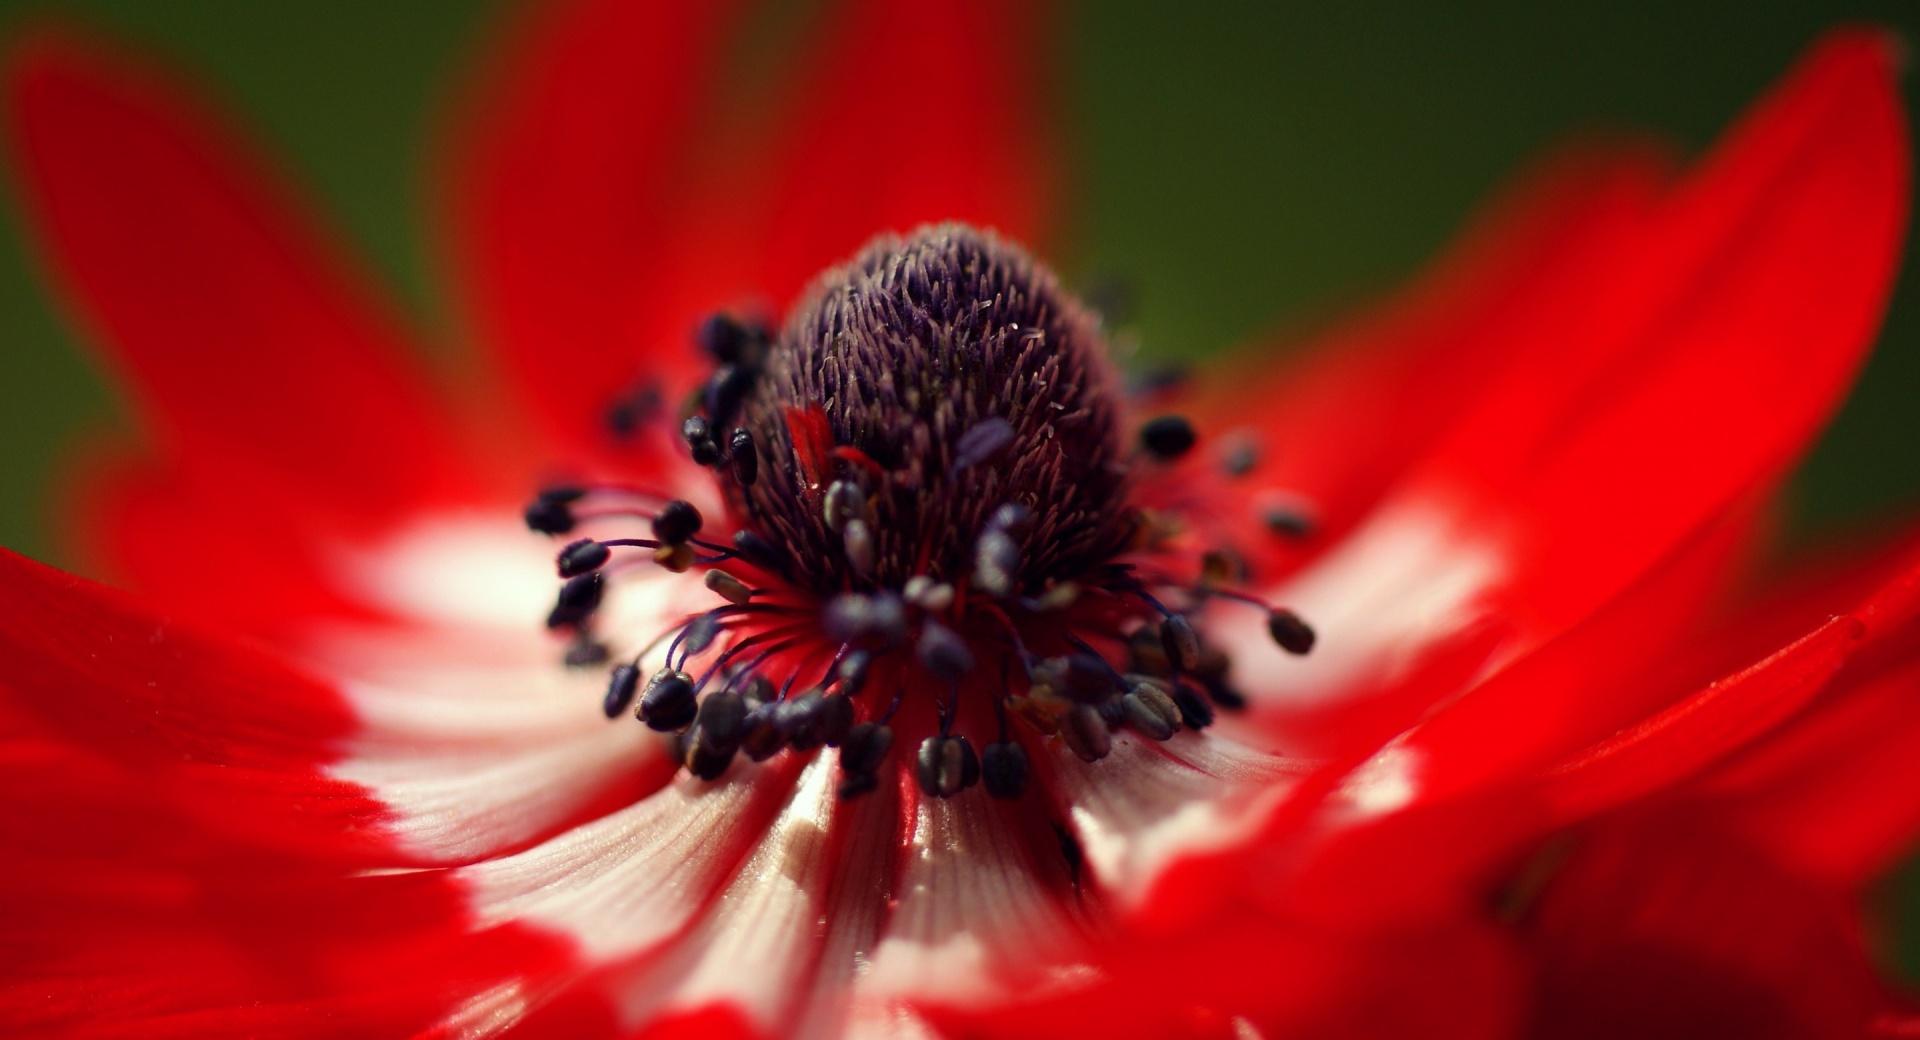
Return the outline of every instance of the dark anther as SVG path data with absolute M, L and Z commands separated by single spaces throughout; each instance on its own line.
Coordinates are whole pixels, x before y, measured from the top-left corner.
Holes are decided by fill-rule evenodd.
M 1090 652 L 1080 651 L 1062 657 L 1050 658 L 1040 664 L 1040 672 L 1049 684 L 1071 700 L 1092 703 L 1104 699 L 1114 691 L 1115 684 L 1113 670 L 1102 658 Z
M 659 541 L 671 545 L 677 545 L 685 542 L 700 531 L 703 520 L 698 510 L 688 502 L 676 499 L 668 502 L 651 521 L 652 532 Z
M 1251 473 L 1258 465 L 1260 456 L 1257 443 L 1248 436 L 1242 435 L 1234 438 L 1225 448 L 1221 457 L 1222 467 L 1229 476 L 1240 477 Z
M 529 529 L 542 534 L 557 535 L 569 533 L 573 530 L 576 522 L 569 502 L 542 497 L 524 507 L 523 518 Z
M 748 709 L 743 696 L 734 692 L 724 691 L 707 696 L 700 704 L 695 721 L 696 731 L 701 738 L 717 746 L 736 746 L 745 734 Z
M 923 792 L 932 797 L 949 798 L 972 786 L 979 778 L 979 761 L 965 736 L 929 736 L 920 746 L 916 760 L 916 778 Z
M 1180 670 L 1190 670 L 1198 666 L 1201 657 L 1198 637 L 1190 622 L 1182 615 L 1175 614 L 1165 618 L 1161 626 L 1162 647 L 1170 663 Z
M 635 388 L 609 402 L 604 413 L 604 421 L 609 432 L 619 439 L 629 438 L 659 413 L 662 403 L 659 389 L 650 383 Z
M 778 704 L 763 704 L 751 711 L 748 716 L 742 750 L 755 762 L 764 761 L 786 747 L 786 734 L 777 721 Z
M 693 775 L 705 780 L 715 780 L 725 771 L 745 735 L 747 711 L 744 701 L 737 693 L 722 692 L 707 697 L 699 706 L 696 718 L 688 734 L 686 766 Z
M 864 686 L 872 661 L 872 655 L 864 650 L 856 650 L 847 654 L 840 662 L 836 669 L 841 691 L 850 696 L 858 694 Z
M 815 726 L 821 742 L 830 747 L 837 747 L 844 741 L 853 723 L 855 713 L 851 698 L 842 692 L 823 697 Z
M 844 553 L 847 561 L 855 574 L 865 576 L 871 574 L 875 561 L 874 541 L 870 528 L 863 519 L 854 518 L 846 521 L 841 533 Z
M 826 697 L 817 691 L 810 691 L 795 699 L 781 702 L 775 721 L 785 733 L 789 743 L 797 751 L 809 751 L 824 743 L 822 725 L 827 708 Z
M 1179 711 L 1181 722 L 1189 728 L 1196 730 L 1204 729 L 1213 723 L 1215 716 L 1212 706 L 1190 686 L 1182 684 L 1174 688 L 1171 696 Z
M 710 429 L 724 428 L 733 421 L 746 394 L 751 390 L 755 377 L 751 370 L 738 365 L 722 365 L 709 380 L 704 389 L 704 400 Z
M 1020 562 L 1019 546 L 1005 530 L 989 526 L 976 541 L 973 577 L 976 586 L 995 596 L 1010 596 L 1015 588 Z
M 753 485 L 757 479 L 759 467 L 758 451 L 751 432 L 744 428 L 735 428 L 730 435 L 728 457 L 735 479 L 744 487 Z
M 1136 686 L 1121 699 L 1126 720 L 1134 729 L 1155 740 L 1163 741 L 1169 739 L 1180 727 L 1181 713 L 1177 705 L 1168 694 L 1156 686 L 1144 683 Z
M 539 491 L 537 496 L 539 500 L 568 505 L 578 501 L 587 495 L 588 489 L 582 486 L 566 484 L 546 486 Z
M 1025 789 L 1028 773 L 1028 760 L 1024 749 L 1016 742 L 1002 741 L 987 745 L 981 753 L 981 771 L 986 791 L 995 798 L 1010 799 L 1019 797 Z
M 697 711 L 696 694 L 691 678 L 682 671 L 666 670 L 653 675 L 641 697 L 636 716 L 654 730 L 669 731 L 681 729 L 693 721 Z
M 604 588 L 602 573 L 596 571 L 570 578 L 562 585 L 555 604 L 548 616 L 547 623 L 548 628 L 558 628 L 579 625 L 589 617 L 600 604 Z
M 887 725 L 865 722 L 852 726 L 840 744 L 839 752 L 841 768 L 849 774 L 875 773 L 889 753 L 893 742 L 893 732 Z
M 1154 626 L 1148 625 L 1136 629 L 1128 638 L 1128 650 L 1132 671 L 1153 675 L 1167 675 L 1172 673 L 1172 663 L 1169 658 L 1160 633 Z
M 682 425 L 682 434 L 689 448 L 694 462 L 702 466 L 711 466 L 720 461 L 720 450 L 713 437 L 711 424 L 704 416 L 694 415 L 687 418 Z
M 1313 648 L 1316 638 L 1314 630 L 1294 612 L 1283 608 L 1270 611 L 1267 620 L 1268 631 L 1275 642 L 1288 652 L 1297 655 L 1304 655 Z
M 838 596 L 828 602 L 824 616 L 824 627 L 830 636 L 842 642 L 853 642 L 875 647 L 894 646 L 906 636 L 906 616 L 903 603 L 896 597 L 887 594 L 871 595 L 849 593 Z
M 570 668 L 581 668 L 597 666 L 605 663 L 609 656 L 609 650 L 605 644 L 593 638 L 587 633 L 581 632 L 568 646 L 563 656 L 563 663 Z
M 1070 750 L 1083 761 L 1094 762 L 1107 756 L 1111 750 L 1111 734 L 1107 723 L 1092 705 L 1081 703 L 1070 707 L 1062 720 L 1060 735 Z
M 593 539 L 580 539 L 569 543 L 558 555 L 556 561 L 559 577 L 570 578 L 596 570 L 610 558 L 611 551 L 607 546 Z
M 1298 509 L 1284 506 L 1273 506 L 1263 511 L 1262 522 L 1267 529 L 1275 534 L 1290 538 L 1300 539 L 1312 536 L 1316 528 L 1315 522 L 1312 516 Z
M 951 468 L 956 473 L 993 459 L 1006 449 L 1015 440 L 1015 429 L 1009 421 L 998 415 L 980 420 L 965 430 L 955 442 L 954 457 Z
M 756 707 L 772 704 L 776 700 L 778 692 L 772 681 L 763 675 L 755 674 L 746 678 L 741 685 L 741 692 L 750 705 Z
M 749 602 L 754 591 L 732 575 L 722 570 L 708 570 L 703 580 L 707 588 L 713 591 L 734 605 L 743 605 Z
M 965 641 L 950 629 L 930 620 L 924 623 L 916 648 L 919 659 L 929 672 L 943 679 L 954 680 L 969 672 L 974 664 L 974 658 Z
M 615 718 L 625 711 L 631 703 L 637 690 L 639 679 L 639 669 L 631 664 L 623 664 L 613 668 L 603 703 L 604 712 L 608 718 Z
M 822 498 L 822 516 L 828 528 L 836 532 L 842 531 L 846 524 L 852 519 L 865 519 L 868 514 L 868 504 L 866 495 L 854 481 L 842 479 L 833 481 L 828 487 Z
M 1110 730 L 1116 730 L 1126 724 L 1126 710 L 1121 698 L 1117 696 L 1112 696 L 1093 705 L 1100 717 L 1107 725 Z
M 682 638 L 683 659 L 697 655 L 709 647 L 719 633 L 719 619 L 712 613 L 704 613 L 688 623 Z
M 1140 445 L 1151 456 L 1162 461 L 1170 461 L 1180 458 L 1193 448 L 1197 439 L 1195 431 L 1187 419 L 1177 415 L 1167 415 L 1152 419 L 1142 426 L 1139 432 Z
M 1207 696 L 1213 703 L 1223 710 L 1231 712 L 1243 711 L 1247 705 L 1246 697 L 1222 679 L 1209 679 L 1204 684 Z
M 737 364 L 755 360 L 752 356 L 761 337 L 753 328 L 724 313 L 715 313 L 704 320 L 696 331 L 695 338 L 700 347 L 721 364 Z

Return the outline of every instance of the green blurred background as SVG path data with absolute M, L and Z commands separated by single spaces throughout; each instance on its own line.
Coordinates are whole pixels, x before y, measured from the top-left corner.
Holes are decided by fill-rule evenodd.
M 1438 4 L 1421 0 L 1311 4 L 1087 0 L 1072 9 L 1054 77 L 1075 166 L 1069 255 L 1054 258 L 1081 277 L 1118 277 L 1137 290 L 1137 331 L 1157 354 L 1200 354 L 1385 288 L 1416 268 L 1485 193 L 1529 157 L 1580 130 L 1646 128 L 1697 149 L 1776 76 L 1824 25 L 1873 20 L 1920 39 L 1920 7 L 1910 3 L 1563 3 Z M 47 11 L 98 25 L 158 51 L 198 74 L 280 158 L 423 322 L 444 323 L 419 235 L 421 147 L 457 58 L 483 31 L 500 4 L 470 0 L 70 0 L 57 4 L 0 0 L 0 25 L 10 29 Z M 0 223 L 0 544 L 57 561 L 45 493 L 73 435 L 119 422 L 115 399 L 43 300 L 15 210 L 2 207 Z M 1850 403 L 1793 486 L 1793 514 L 1802 537 L 1884 515 L 1919 498 L 1920 281 L 1909 264 L 1875 358 Z M 1920 963 L 1920 875 L 1889 893 L 1902 916 L 1903 962 Z M 782 20 L 808 16 L 785 3 Z
M 1327 5 L 1089 0 L 1071 8 L 1055 78 L 1075 168 L 1071 251 L 1058 262 L 1084 277 L 1118 277 L 1137 291 L 1137 327 L 1153 352 L 1202 354 L 1288 320 L 1305 320 L 1391 284 L 1418 266 L 1505 173 L 1578 130 L 1647 128 L 1696 149 L 1783 69 L 1822 26 L 1853 19 L 1920 29 L 1920 9 L 1911 4 L 1436 4 L 1415 0 Z M 0 0 L 0 25 L 13 27 L 45 13 L 96 24 L 159 51 L 201 77 L 273 151 L 424 322 L 442 321 L 419 233 L 421 148 L 450 76 L 501 4 L 471 0 L 274 0 L 70 0 L 57 4 Z M 43 494 L 73 434 L 116 421 L 116 403 L 41 296 L 16 211 L 0 210 L 0 543 L 42 557 L 56 554 Z M 1920 281 L 1909 267 L 1872 368 L 1795 486 L 1794 509 L 1802 531 L 1847 523 L 1920 498 L 1920 409 Z M 782 21 L 808 17 L 807 4 L 780 3 Z

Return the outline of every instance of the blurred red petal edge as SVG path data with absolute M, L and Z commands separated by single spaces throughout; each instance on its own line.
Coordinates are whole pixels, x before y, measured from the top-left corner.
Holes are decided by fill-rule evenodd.
M 1858 653 L 1908 626 L 1920 611 L 1920 561 L 1909 551 L 1893 562 L 1896 573 L 1848 613 L 1833 617 L 1768 656 L 1693 693 L 1664 710 L 1569 759 L 1546 774 L 1543 795 L 1559 814 L 1571 817 L 1590 814 L 1677 783 L 1737 751 L 1746 750 L 1822 698 L 1844 697 L 1845 691 L 1834 691 L 1829 683 Z
M 1315 546 L 1333 545 L 1478 400 L 1484 382 L 1534 340 L 1498 331 L 1538 311 L 1554 294 L 1577 291 L 1582 260 L 1626 225 L 1643 220 L 1671 176 L 1672 161 L 1653 143 L 1596 141 L 1570 146 L 1511 179 L 1416 279 L 1386 298 L 1305 337 L 1293 356 L 1276 365 L 1272 341 L 1219 359 L 1200 370 L 1176 403 L 1212 436 L 1252 436 L 1264 449 L 1246 480 L 1299 496 L 1315 510 Z M 1244 510 L 1245 541 L 1256 546 L 1271 542 L 1250 510 Z M 1337 450 L 1299 450 L 1301 445 L 1337 446 Z
M 1518 910 L 1514 926 L 1538 972 L 1532 1035 L 1578 1039 L 1623 1036 L 1794 1040 L 1860 1035 L 1868 1024 L 1909 1004 L 1890 991 L 1868 954 L 1864 932 L 1849 894 L 1782 869 L 1776 860 L 1716 826 L 1714 817 L 1682 809 L 1614 817 L 1574 836 L 1542 889 Z
M 473 333 L 494 358 L 507 395 L 524 408 L 550 443 L 578 450 L 604 443 L 603 407 L 644 372 L 661 377 L 693 366 L 690 323 L 668 343 L 635 338 L 634 317 L 660 305 L 653 281 L 674 262 L 663 257 L 676 221 L 687 163 L 699 142 L 703 99 L 721 83 L 725 40 L 742 4 L 568 0 L 513 10 L 452 107 L 450 125 L 436 144 L 434 196 L 446 199 L 437 229 Z
M 1440 452 L 1427 479 L 1484 503 L 1487 524 L 1513 531 L 1515 580 L 1501 605 L 1547 632 L 1561 628 L 1616 594 L 1693 531 L 1777 481 L 1839 404 L 1875 339 L 1902 251 L 1910 189 L 1909 141 L 1888 38 L 1872 31 L 1829 34 L 1743 118 L 1656 211 L 1644 235 L 1591 281 L 1583 309 L 1561 315 L 1552 330 L 1565 357 L 1541 357 L 1493 391 L 1506 408 L 1484 412 Z
M 171 74 L 103 42 L 59 28 L 43 28 L 14 43 L 5 60 L 7 127 L 27 212 L 74 315 L 126 377 L 157 440 L 168 452 L 225 459 L 277 477 L 288 489 L 304 492 L 313 510 L 356 522 L 379 521 L 427 497 L 464 489 L 467 478 L 444 410 L 398 322 L 332 241 L 307 222 L 290 192 Z
M 0 806 L 9 851 L 0 864 L 0 1031 L 12 1035 L 187 1037 L 401 1035 L 427 1028 L 476 995 L 508 987 L 531 971 L 561 969 L 569 956 L 556 942 L 511 925 L 472 932 L 464 895 L 445 872 L 369 873 L 396 862 L 381 824 L 386 810 L 358 787 L 329 778 L 323 768 L 355 721 L 336 694 L 252 650 L 152 614 L 119 594 L 13 555 L 0 552 L 0 779 L 9 793 Z
M 322 769 L 358 724 L 338 694 L 259 652 L 156 615 L 117 592 L 0 550 L 0 687 L 4 687 L 9 734 L 19 749 L 73 760 L 150 799 L 202 818 L 207 827 L 230 830 L 233 837 L 335 861 L 364 862 L 381 841 L 377 826 L 385 810 L 357 787 L 327 777 Z M 46 771 L 29 768 L 17 783 L 28 784 Z M 16 811 L 26 811 L 32 799 L 14 799 Z

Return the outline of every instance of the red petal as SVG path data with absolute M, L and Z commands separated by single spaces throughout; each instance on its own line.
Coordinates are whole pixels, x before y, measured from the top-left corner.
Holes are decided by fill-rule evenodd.
M 0 830 L 9 842 L 0 873 L 0 1033 L 17 1034 L 183 1036 L 406 1034 L 440 1017 L 464 995 L 498 985 L 535 963 L 556 963 L 564 954 L 512 927 L 470 937 L 461 893 L 442 875 L 366 876 L 358 868 L 395 863 L 378 826 L 383 808 L 322 770 L 353 723 L 336 695 L 263 657 L 149 615 L 115 594 L 17 557 L 0 553 L 0 782 L 10 794 L 0 805 Z
M 732 18 L 733 3 L 683 4 L 581 0 L 524 12 L 502 37 L 501 53 L 483 67 L 485 81 L 462 105 L 467 118 L 455 132 L 439 171 L 448 183 L 447 223 L 453 260 L 484 345 L 498 354 L 510 392 L 534 405 L 549 430 L 577 442 L 599 443 L 603 407 L 644 371 L 684 369 L 691 361 L 690 324 L 669 344 L 636 339 L 635 314 L 658 305 L 646 281 L 675 262 L 664 250 L 678 214 L 676 196 L 698 129 L 700 96 L 718 83 L 723 66 L 722 33 Z
M 156 435 L 174 452 L 220 458 L 235 470 L 307 492 L 315 510 L 364 520 L 456 484 L 445 421 L 399 331 L 325 241 L 295 215 L 299 210 L 252 156 L 228 139 L 173 80 L 96 45 L 44 33 L 15 48 L 7 72 L 10 129 L 20 160 L 20 181 L 48 255 L 79 317 L 126 373 Z
M 1854 910 L 1842 893 L 1807 884 L 1714 830 L 1709 822 L 1689 816 L 1635 819 L 1579 840 L 1519 925 L 1541 970 L 1534 1035 L 1555 1037 L 1816 1038 L 1863 1035 L 1864 1026 L 1891 1003 L 1866 953 Z
M 1645 230 L 1593 276 L 1581 301 L 1549 316 L 1535 330 L 1538 347 L 1497 383 L 1487 407 L 1439 449 L 1424 486 L 1444 501 L 1464 496 L 1486 507 L 1485 526 L 1512 532 L 1515 543 L 1513 602 L 1547 631 L 1578 617 L 1624 587 L 1689 533 L 1781 475 L 1840 401 L 1879 329 L 1904 235 L 1910 182 L 1906 123 L 1894 76 L 1894 44 L 1878 34 L 1851 32 L 1830 36 L 1722 142 L 1710 159 L 1672 193 Z
M 454 244 L 482 330 L 517 389 L 524 389 L 544 425 L 575 445 L 601 444 L 598 421 L 607 398 L 638 377 L 683 381 L 694 362 L 689 336 L 702 311 L 756 301 L 779 307 L 816 271 L 847 256 L 873 233 L 939 219 L 968 219 L 1026 237 L 1036 230 L 1042 208 L 1037 185 L 1050 167 L 1036 146 L 1030 90 L 1040 73 L 1037 4 L 943 2 L 922 4 L 854 3 L 833 14 L 827 38 L 790 82 L 774 83 L 775 109 L 744 121 L 696 104 L 722 68 L 717 51 L 726 5 L 576 3 L 517 34 L 530 41 L 500 64 L 501 81 L 476 109 L 486 113 L 447 165 L 455 179 Z
M 1536 325 L 1586 289 L 1597 257 L 1644 219 L 1666 178 L 1666 164 L 1652 147 L 1614 151 L 1571 150 L 1517 179 L 1413 286 L 1356 319 L 1311 337 L 1297 361 L 1274 367 L 1270 350 L 1251 351 L 1205 370 L 1187 408 L 1211 435 L 1252 435 L 1264 449 L 1246 482 L 1299 495 L 1316 511 L 1317 545 L 1333 544 L 1479 400 L 1489 379 L 1517 355 L 1537 348 Z M 1242 508 L 1241 541 L 1253 545 L 1271 544 Z
M 1834 693 L 1827 703 L 1710 782 L 1714 791 L 1732 796 L 1722 807 L 1749 838 L 1798 871 L 1855 889 L 1893 869 L 1920 841 L 1920 787 L 1913 782 L 1913 764 L 1920 759 L 1920 714 L 1914 708 L 1913 693 L 1920 685 L 1920 666 L 1910 663 Z

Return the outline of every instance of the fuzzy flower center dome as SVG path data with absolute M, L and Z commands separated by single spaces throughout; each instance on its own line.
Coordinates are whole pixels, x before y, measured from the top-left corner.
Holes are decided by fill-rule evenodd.
M 1012 504 L 1029 515 L 1012 539 L 1019 562 L 1012 583 L 1021 589 L 1070 575 L 1111 555 L 1130 535 L 1119 391 L 1094 318 L 1025 252 L 986 233 L 951 224 L 875 241 L 850 263 L 825 273 L 814 283 L 765 358 L 762 374 L 742 410 L 741 425 L 755 437 L 770 477 L 736 491 L 735 502 L 764 534 L 793 548 L 794 578 L 819 592 L 850 586 L 899 587 L 918 574 L 943 582 L 962 578 L 974 567 L 978 542 L 998 509 Z

